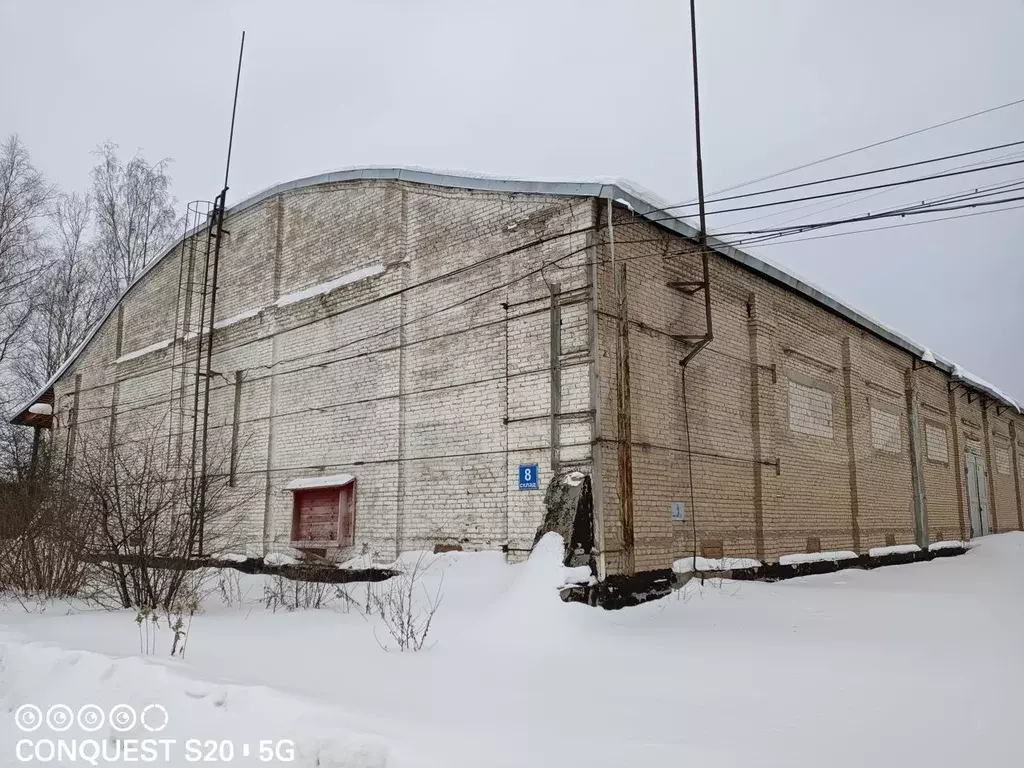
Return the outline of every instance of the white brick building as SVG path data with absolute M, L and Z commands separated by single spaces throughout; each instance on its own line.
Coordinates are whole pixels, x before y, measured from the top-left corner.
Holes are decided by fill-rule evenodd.
M 695 277 L 693 230 L 625 187 L 595 183 L 542 183 L 458 177 L 395 168 L 338 172 L 281 185 L 229 208 L 220 260 L 210 382 L 210 442 L 232 458 L 226 468 L 240 528 L 220 549 L 257 555 L 301 545 L 336 561 L 363 554 L 387 560 L 402 550 L 446 546 L 528 552 L 544 512 L 543 493 L 555 470 L 578 469 L 593 477 L 598 562 L 603 574 L 621 570 L 620 483 L 620 419 L 630 421 L 636 569 L 664 568 L 699 545 L 706 553 L 773 558 L 803 548 L 857 548 L 915 537 L 911 478 L 917 473 L 931 505 L 931 538 L 969 536 L 974 507 L 959 455 L 970 440 L 999 474 L 984 491 L 1002 530 L 1021 520 L 1016 405 L 987 385 L 955 375 L 951 365 L 792 276 L 728 246 L 716 245 L 710 271 L 716 341 L 691 366 L 688 413 L 680 398 L 679 361 L 687 348 L 682 336 L 703 332 L 703 299 L 670 288 Z M 203 269 L 187 239 L 156 259 L 59 373 L 13 420 L 53 431 L 58 454 L 86 450 L 103 436 L 125 446 L 142 433 L 167 439 L 168 459 L 191 443 L 193 378 L 182 363 L 196 358 L 195 278 Z M 624 416 L 616 397 L 617 321 L 606 210 L 614 200 L 616 252 L 628 275 L 631 406 Z M 520 467 L 539 469 L 538 490 L 520 490 Z M 685 521 L 670 518 L 672 503 L 684 501 L 690 510 Z M 906 421 L 921 400 L 918 418 L 921 448 Z M 53 415 L 29 412 L 38 403 L 53 404 Z M 694 458 L 692 488 L 684 458 Z

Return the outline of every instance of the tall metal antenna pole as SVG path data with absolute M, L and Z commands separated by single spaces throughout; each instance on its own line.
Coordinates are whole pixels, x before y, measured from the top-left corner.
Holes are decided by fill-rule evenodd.
M 210 392 L 216 304 L 219 270 L 219 257 L 224 233 L 224 225 L 232 149 L 244 49 L 245 35 L 242 31 L 233 101 L 231 123 L 223 189 L 215 200 L 210 223 L 209 237 L 213 240 L 212 265 L 212 275 L 208 265 L 210 305 L 205 354 L 206 359 L 203 406 L 203 423 L 201 443 L 201 481 L 199 490 L 198 553 L 201 558 L 204 554 L 207 493 L 209 483 L 208 468 L 208 451 Z M 202 356 L 202 341 L 203 335 L 202 329 L 199 338 L 199 355 Z
M 692 55 L 693 93 L 694 106 L 696 151 L 696 168 L 699 206 L 699 241 L 702 248 L 706 245 L 706 225 L 705 202 L 703 178 L 699 91 L 696 23 L 695 16 L 695 0 L 690 0 L 691 47 Z
M 225 178 L 223 187 L 225 191 L 228 186 L 234 132 L 241 72 L 245 40 L 245 32 L 243 29 L 241 37 L 241 41 L 238 60 L 231 121 L 225 173 Z

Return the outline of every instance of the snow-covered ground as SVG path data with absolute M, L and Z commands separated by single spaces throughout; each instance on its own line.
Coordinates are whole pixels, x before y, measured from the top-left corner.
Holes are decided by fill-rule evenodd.
M 18 732 L 13 715 L 23 704 L 112 707 L 159 704 L 167 709 L 168 729 L 155 735 L 140 728 L 117 735 L 108 724 L 92 735 L 72 728 L 55 738 L 159 737 L 177 740 L 170 764 L 188 765 L 182 744 L 189 738 L 234 741 L 236 765 L 256 765 L 259 741 L 295 740 L 297 766 L 499 766 L 786 767 L 1020 765 L 1024 680 L 1024 534 L 1006 534 L 981 540 L 965 556 L 868 571 L 851 570 L 777 583 L 707 582 L 645 606 L 614 612 L 561 603 L 556 593 L 566 576 L 548 539 L 529 563 L 507 567 L 499 554 L 445 554 L 427 570 L 431 589 L 440 583 L 444 598 L 431 631 L 434 647 L 419 653 L 384 652 L 380 621 L 340 607 L 274 614 L 261 605 L 266 578 L 242 576 L 227 586 L 243 594 L 228 606 L 214 593 L 193 622 L 184 662 L 167 656 L 172 634 L 163 628 L 157 655 L 142 656 L 135 614 L 50 608 L 38 615 L 7 605 L 0 616 L 0 765 L 17 765 L 15 742 L 44 734 Z M 352 595 L 365 601 L 361 586 Z

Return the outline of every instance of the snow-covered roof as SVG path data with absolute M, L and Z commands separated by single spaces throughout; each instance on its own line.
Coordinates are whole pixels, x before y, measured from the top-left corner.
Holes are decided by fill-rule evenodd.
M 348 168 L 277 184 L 253 195 L 228 209 L 226 215 L 238 214 L 283 192 L 334 183 L 364 180 L 392 180 L 458 189 L 555 196 L 588 197 L 608 199 L 657 224 L 686 238 L 697 239 L 697 229 L 683 218 L 670 215 L 665 210 L 670 204 L 653 193 L 629 181 L 613 178 L 581 180 L 543 181 L 498 177 L 455 171 L 443 171 L 414 167 L 371 166 Z M 950 374 L 952 378 L 1022 412 L 1020 404 L 995 387 L 900 333 L 864 314 L 822 289 L 800 278 L 779 264 L 747 253 L 710 235 L 707 243 L 720 255 L 800 294 L 920 359 Z M 67 359 L 34 397 L 18 409 L 12 420 L 17 422 L 32 404 L 40 400 L 67 371 L 120 302 L 145 275 L 180 244 L 179 239 L 147 266 L 91 331 L 85 340 Z

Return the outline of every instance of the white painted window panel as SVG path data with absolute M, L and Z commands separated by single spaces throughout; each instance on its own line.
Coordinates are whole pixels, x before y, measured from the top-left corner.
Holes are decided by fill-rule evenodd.
M 947 435 L 945 429 L 926 422 L 925 428 L 927 456 L 930 460 L 941 462 L 948 463 L 948 452 Z
M 994 451 L 994 455 L 996 467 L 996 471 L 1000 474 L 1008 475 L 1011 472 L 1010 467 L 1010 456 L 1009 449 L 1005 447 L 999 447 L 997 446 Z
M 873 447 L 885 451 L 897 454 L 901 453 L 901 441 L 900 418 L 898 414 L 872 407 L 871 412 L 871 435 Z
M 809 386 L 790 380 L 789 385 L 789 423 L 791 432 L 827 438 L 834 437 L 832 394 L 825 390 Z

